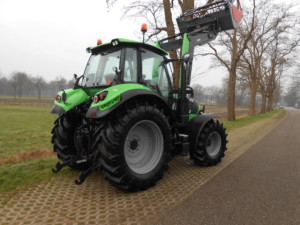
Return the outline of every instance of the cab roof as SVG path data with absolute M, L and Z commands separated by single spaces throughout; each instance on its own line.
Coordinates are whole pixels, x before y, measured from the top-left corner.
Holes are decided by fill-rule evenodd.
M 142 47 L 146 49 L 154 52 L 161 55 L 167 55 L 168 53 L 159 47 L 146 43 L 141 42 L 127 39 L 119 38 L 115 38 L 117 39 L 114 39 L 110 42 L 102 44 L 92 47 L 88 47 L 87 50 L 88 52 L 95 53 L 102 50 L 106 50 L 110 48 L 118 46 L 123 47 Z

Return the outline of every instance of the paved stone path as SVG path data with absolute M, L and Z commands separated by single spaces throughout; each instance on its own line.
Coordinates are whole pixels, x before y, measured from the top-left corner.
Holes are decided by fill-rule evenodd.
M 172 160 L 170 164 L 170 169 L 166 172 L 164 177 L 155 187 L 143 192 L 133 193 L 126 193 L 114 187 L 98 174 L 95 174 L 88 178 L 84 184 L 80 186 L 74 185 L 74 176 L 59 176 L 48 181 L 40 183 L 18 191 L 0 195 L 0 224 L 99 224 L 103 225 L 126 224 L 151 224 L 159 218 L 171 210 L 175 206 L 190 196 L 198 189 L 226 167 L 233 161 L 242 154 L 252 145 L 262 138 L 267 134 L 278 124 L 278 120 L 274 118 L 269 118 L 261 122 L 254 123 L 246 127 L 230 132 L 229 139 L 228 150 L 224 159 L 220 164 L 214 167 L 200 167 L 196 166 L 187 158 L 179 157 Z

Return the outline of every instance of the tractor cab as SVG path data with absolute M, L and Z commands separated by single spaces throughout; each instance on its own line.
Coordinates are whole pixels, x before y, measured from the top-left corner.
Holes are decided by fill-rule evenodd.
M 170 80 L 171 72 L 170 65 L 166 65 L 166 61 L 167 52 L 159 48 L 142 42 L 138 42 L 125 39 L 115 39 L 110 42 L 112 43 L 101 44 L 101 42 L 95 47 L 86 49 L 91 54 L 84 73 L 81 87 L 84 88 L 105 88 L 121 84 L 136 83 L 146 86 L 150 88 L 165 99 L 168 99 L 172 89 L 171 78 Z

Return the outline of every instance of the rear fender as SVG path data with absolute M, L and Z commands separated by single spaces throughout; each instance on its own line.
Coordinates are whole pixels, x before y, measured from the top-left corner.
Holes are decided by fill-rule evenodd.
M 97 102 L 99 103 L 93 103 L 89 109 L 86 115 L 87 118 L 102 118 L 108 115 L 113 112 L 121 106 L 124 105 L 130 101 L 135 100 L 139 100 L 143 102 L 151 102 L 161 107 L 168 116 L 173 118 L 172 112 L 170 108 L 163 98 L 161 97 L 157 94 L 149 89 L 132 89 L 134 90 L 129 90 L 122 93 L 118 95 L 113 96 L 110 100 L 103 103 Z

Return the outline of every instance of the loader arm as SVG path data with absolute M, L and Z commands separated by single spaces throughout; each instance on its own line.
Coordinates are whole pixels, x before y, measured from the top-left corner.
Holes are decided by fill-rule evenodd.
M 241 9 L 235 6 L 228 0 L 222 0 L 186 12 L 176 19 L 180 33 L 170 37 L 165 38 L 157 42 L 157 46 L 167 51 L 176 50 L 180 50 L 181 58 L 177 60 L 181 60 L 179 89 L 177 92 L 179 95 L 177 111 L 178 111 L 178 120 L 183 126 L 188 122 L 189 106 L 188 108 L 189 101 L 187 97 L 186 89 L 190 85 L 191 81 L 192 66 L 193 60 L 194 50 L 196 46 L 201 46 L 208 43 L 216 38 L 219 32 L 220 32 L 237 28 L 243 16 Z

